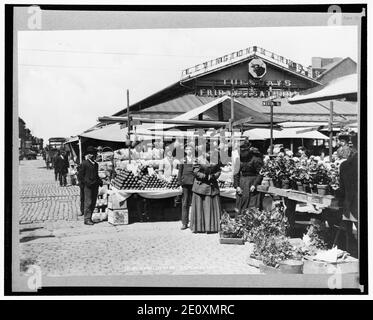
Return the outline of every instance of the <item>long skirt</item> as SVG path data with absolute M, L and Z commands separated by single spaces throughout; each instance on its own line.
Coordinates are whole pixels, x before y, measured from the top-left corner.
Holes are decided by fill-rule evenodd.
M 256 190 L 254 192 L 250 192 L 250 190 L 251 186 L 255 184 L 254 183 L 257 177 L 255 176 L 241 176 L 240 179 L 239 186 L 242 190 L 242 194 L 240 195 L 236 194 L 236 204 L 237 210 L 240 214 L 243 210 L 253 207 L 257 208 L 261 208 L 261 193 Z
M 193 233 L 215 233 L 219 231 L 219 226 L 221 214 L 221 206 L 220 199 L 219 195 L 210 196 L 208 195 L 201 195 L 194 192 L 192 198 L 191 211 L 191 215 L 190 228 Z

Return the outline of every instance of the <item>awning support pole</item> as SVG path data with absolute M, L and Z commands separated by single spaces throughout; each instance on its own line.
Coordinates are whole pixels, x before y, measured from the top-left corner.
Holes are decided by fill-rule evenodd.
M 78 145 L 79 143 L 79 159 L 81 165 L 82 163 L 82 158 L 83 160 L 82 151 L 82 143 L 81 139 L 82 139 L 79 135 L 78 139 L 79 138 L 78 142 L 79 141 Z
M 233 132 L 234 113 L 234 88 L 232 84 L 231 93 L 231 112 L 230 123 L 229 128 L 230 132 Z
M 273 103 L 271 103 L 270 108 L 270 155 L 273 155 Z
M 127 126 L 128 124 L 127 129 L 128 141 L 130 142 L 130 130 L 131 126 L 130 119 L 130 115 L 129 98 L 129 91 L 127 88 L 127 115 L 128 119 Z M 131 142 L 130 144 L 129 142 L 128 149 L 128 155 L 129 163 L 131 163 Z
M 331 99 L 330 104 L 330 110 L 329 127 L 329 158 L 331 162 L 333 152 L 333 148 L 332 144 L 333 140 L 333 102 Z

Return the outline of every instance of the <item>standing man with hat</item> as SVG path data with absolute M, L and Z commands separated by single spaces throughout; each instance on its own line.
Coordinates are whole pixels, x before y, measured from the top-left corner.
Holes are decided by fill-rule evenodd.
M 181 230 L 184 230 L 188 228 L 189 218 L 189 209 L 190 209 L 193 192 L 192 189 L 194 180 L 193 167 L 195 160 L 195 151 L 193 146 L 194 145 L 190 144 L 185 146 L 185 157 L 179 165 L 178 172 L 178 181 L 180 186 L 182 186 L 182 225 Z
M 82 183 L 84 187 L 84 223 L 87 225 L 92 225 L 94 224 L 91 219 L 96 203 L 98 192 L 98 187 L 104 185 L 98 175 L 98 164 L 94 159 L 97 153 L 94 147 L 88 146 L 86 153 L 86 158 L 81 164 L 79 172 L 79 176 L 81 179 L 80 183 Z

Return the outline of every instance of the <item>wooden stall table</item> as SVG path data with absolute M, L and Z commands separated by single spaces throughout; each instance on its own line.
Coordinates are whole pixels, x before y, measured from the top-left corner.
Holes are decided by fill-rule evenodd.
M 182 188 L 170 189 L 162 189 L 158 188 L 137 190 L 133 189 L 118 189 L 111 185 L 111 188 L 108 192 L 109 197 L 114 195 L 118 197 L 119 202 L 127 201 L 132 197 L 136 197 L 132 202 L 131 206 L 133 215 L 136 210 L 136 214 L 139 218 L 143 212 L 152 209 L 156 211 L 159 206 L 155 201 L 164 202 L 160 204 L 163 209 L 162 214 L 169 211 L 171 212 L 167 214 L 169 217 L 174 216 L 177 220 L 177 214 L 181 212 L 180 208 L 170 207 L 170 198 L 173 198 L 182 194 Z M 229 210 L 230 207 L 235 206 L 235 201 L 236 190 L 233 188 L 222 188 L 220 191 L 220 195 L 222 199 L 222 205 L 223 209 Z
M 289 189 L 284 189 L 272 187 L 266 187 L 261 185 L 256 188 L 260 192 L 274 196 L 278 196 L 282 200 L 285 205 L 285 214 L 288 219 L 290 227 L 290 232 L 294 231 L 295 226 L 296 222 L 295 219 L 296 205 L 299 203 L 303 203 L 312 205 L 321 210 L 327 215 L 337 211 L 341 208 L 338 203 L 338 200 L 334 196 L 330 195 L 321 195 L 312 193 L 308 193 L 300 191 Z

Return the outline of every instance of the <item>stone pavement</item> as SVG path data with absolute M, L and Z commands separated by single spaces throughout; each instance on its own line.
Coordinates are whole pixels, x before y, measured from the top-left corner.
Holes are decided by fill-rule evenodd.
M 246 260 L 252 251 L 252 247 L 249 243 L 241 246 L 219 244 L 218 234 L 193 234 L 189 229 L 180 231 L 180 221 L 136 223 L 119 226 L 112 226 L 107 221 L 90 226 L 83 225 L 82 218 L 77 216 L 79 202 L 78 187 L 59 187 L 54 181 L 53 172 L 43 168 L 44 164 L 42 160 L 21 161 L 20 174 L 21 213 L 19 228 L 21 256 L 21 272 L 25 272 L 30 264 L 40 266 L 43 274 L 49 276 L 90 275 L 195 274 L 247 274 L 260 273 L 257 269 L 247 265 Z
M 43 160 L 25 160 L 20 162 L 19 169 L 19 189 L 21 209 L 19 220 L 21 224 L 35 222 L 66 220 L 73 221 L 79 220 L 78 216 L 79 210 L 79 186 L 60 187 L 58 182 L 54 181 L 54 170 L 47 170 Z

